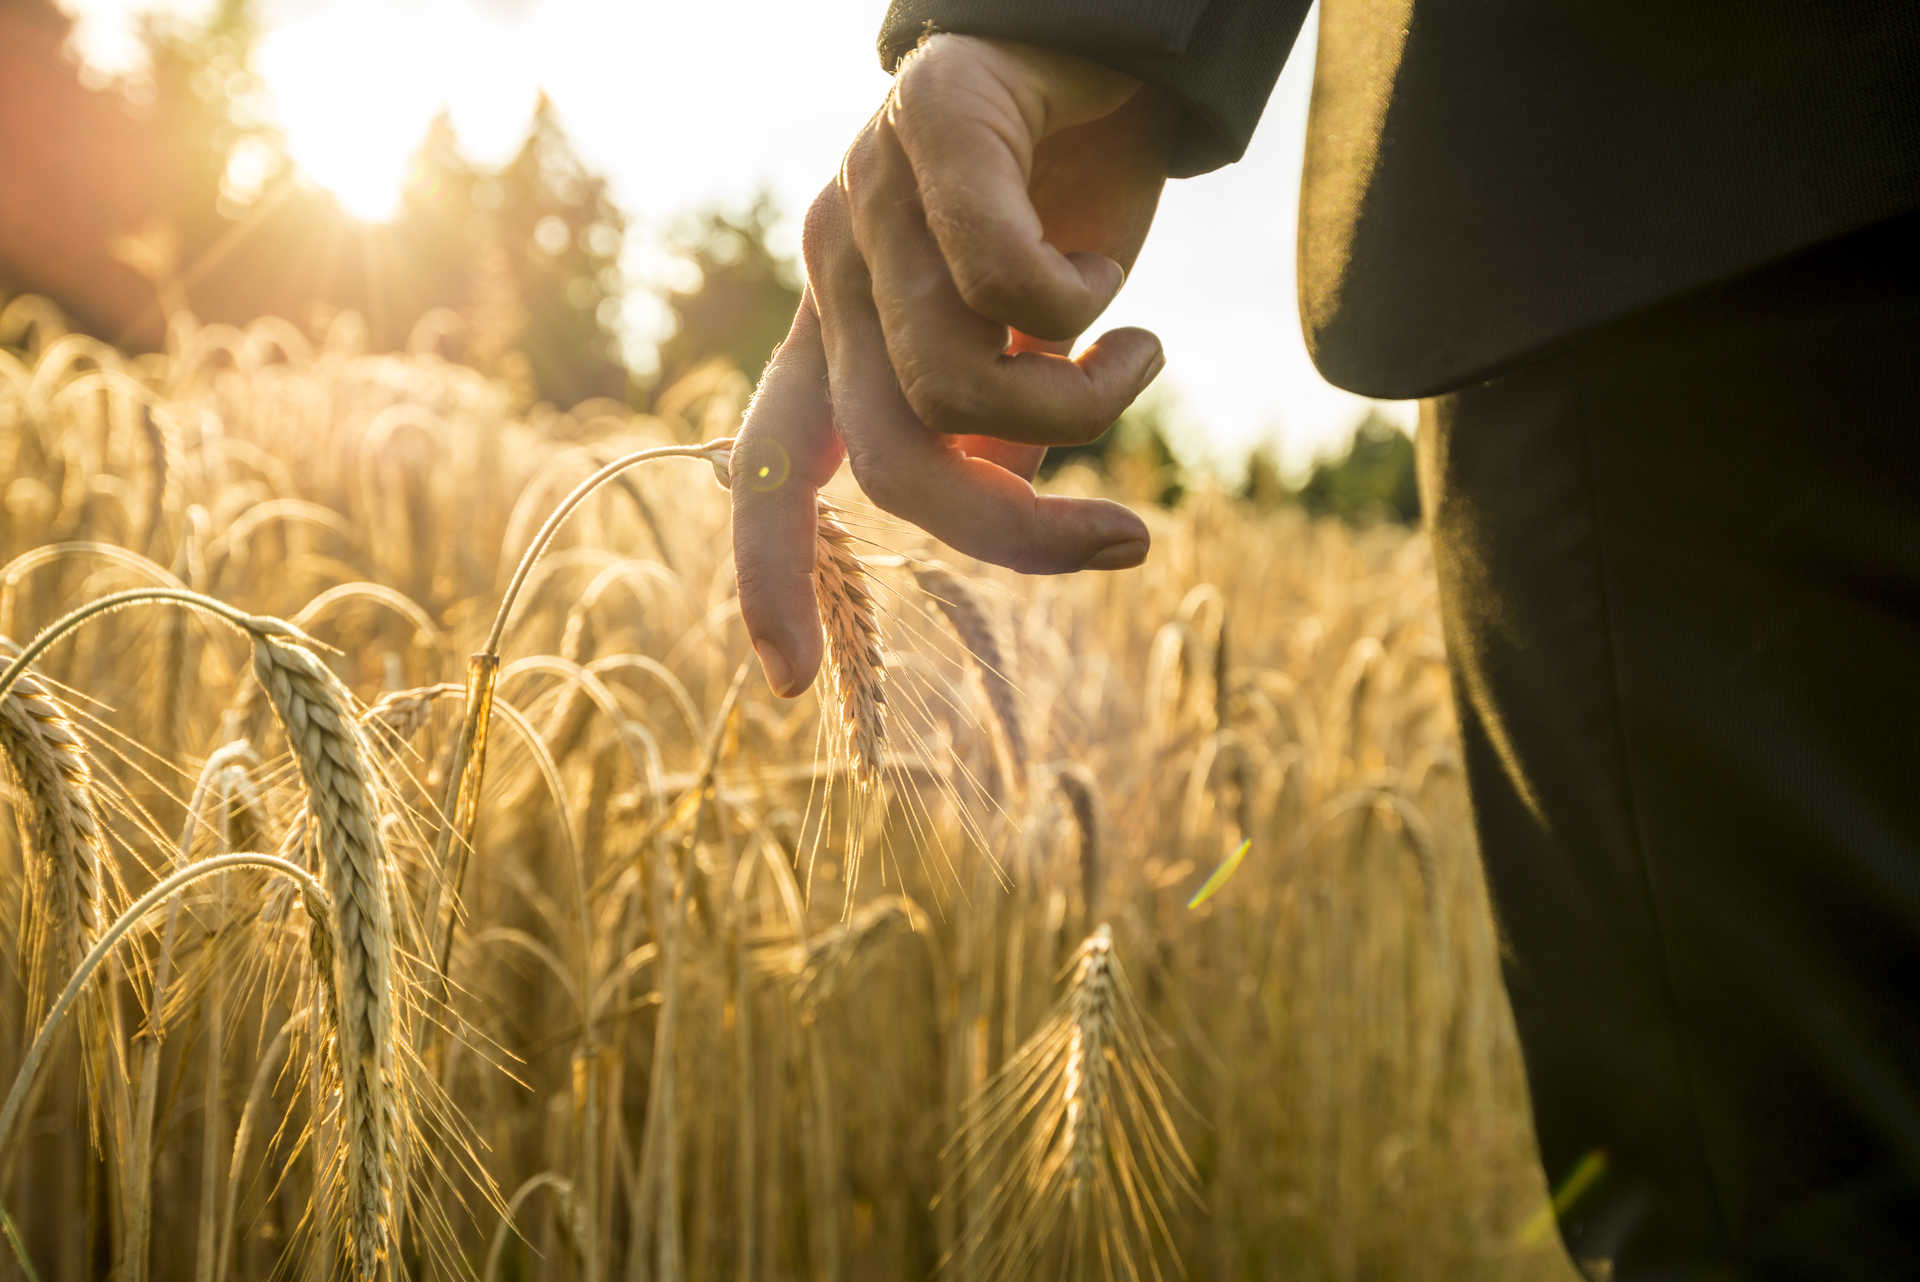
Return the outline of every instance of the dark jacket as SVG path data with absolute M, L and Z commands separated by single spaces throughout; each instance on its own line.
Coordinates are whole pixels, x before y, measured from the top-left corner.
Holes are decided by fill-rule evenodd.
M 1418 397 L 1472 383 L 1514 359 L 1646 306 L 1920 206 L 1920 0 L 1324 0 L 1300 213 L 1300 311 L 1313 360 L 1331 382 L 1374 397 Z M 1067 50 L 1132 73 L 1168 92 L 1182 109 L 1173 172 L 1189 176 L 1241 155 L 1306 11 L 1306 0 L 893 0 L 879 42 L 888 69 L 929 29 L 998 36 Z

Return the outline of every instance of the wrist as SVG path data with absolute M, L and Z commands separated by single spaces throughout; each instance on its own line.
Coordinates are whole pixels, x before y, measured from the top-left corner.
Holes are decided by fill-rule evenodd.
M 1070 53 L 1012 40 L 930 30 L 898 65 L 895 85 L 932 70 L 957 71 L 966 79 L 988 78 L 1002 89 L 1019 112 L 1032 140 L 1038 141 L 1061 131 L 1106 118 L 1138 95 L 1144 84 L 1136 77 Z

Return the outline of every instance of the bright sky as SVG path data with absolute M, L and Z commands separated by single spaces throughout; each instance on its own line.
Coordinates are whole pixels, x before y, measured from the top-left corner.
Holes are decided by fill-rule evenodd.
M 643 352 L 666 331 L 665 311 L 648 290 L 680 279 L 657 245 L 661 235 L 689 211 L 717 202 L 744 205 L 758 190 L 770 191 L 787 214 L 775 247 L 797 253 L 799 215 L 835 170 L 846 143 L 879 103 L 888 85 L 873 49 L 884 0 L 715 0 L 702 4 L 623 0 L 255 0 L 264 31 L 258 64 L 297 165 L 357 215 L 375 220 L 392 210 L 412 150 L 432 115 L 445 104 L 469 157 L 496 164 L 516 150 L 539 88 L 546 88 L 584 161 L 607 176 L 630 221 L 628 272 L 637 287 L 623 321 L 634 349 Z M 1173 421 L 1192 430 L 1182 449 L 1230 467 L 1253 445 L 1272 440 L 1292 468 L 1340 445 L 1366 403 L 1321 381 L 1305 354 L 1294 304 L 1294 231 L 1313 43 L 1311 19 L 1246 160 L 1226 170 L 1170 185 L 1144 253 L 1103 325 L 1142 324 L 1162 336 L 1170 362 L 1158 385 L 1177 407 Z M 75 38 L 90 62 L 121 70 L 137 58 L 132 15 L 154 7 L 204 15 L 211 0 L 62 0 L 82 21 Z M 1390 408 L 1410 427 L 1411 405 Z

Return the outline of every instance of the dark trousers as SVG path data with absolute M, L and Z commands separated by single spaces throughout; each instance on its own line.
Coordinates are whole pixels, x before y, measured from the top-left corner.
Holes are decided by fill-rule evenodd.
M 1559 1227 L 1575 1260 L 1611 1259 L 1616 1280 L 1920 1278 L 1920 217 L 1907 216 L 1634 317 L 1424 406 L 1419 446 L 1471 793 L 1548 1182 L 1599 1173 L 1564 1209 Z

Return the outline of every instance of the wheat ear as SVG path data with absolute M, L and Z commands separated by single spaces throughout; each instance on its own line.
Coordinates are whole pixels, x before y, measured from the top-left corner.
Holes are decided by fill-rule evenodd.
M 254 675 L 286 730 L 308 797 L 332 920 L 332 989 L 344 1146 L 344 1177 L 350 1254 L 358 1279 L 373 1279 L 386 1255 L 393 1214 L 393 1180 L 401 1121 L 395 1070 L 394 937 L 374 773 L 346 691 L 314 654 L 296 643 L 255 634 Z
M 1017 788 L 1025 776 L 1028 760 L 1027 738 L 1017 695 L 1010 679 L 1006 653 L 979 595 L 965 578 L 941 562 L 931 561 L 911 566 L 916 582 L 935 603 L 967 650 L 978 671 L 998 731 L 1012 783 Z
M 854 551 L 851 537 L 830 506 L 821 501 L 816 518 L 815 592 L 824 628 L 824 668 L 840 721 L 839 732 L 856 786 L 868 790 L 878 782 L 885 741 L 886 665 L 880 642 L 879 625 L 869 572 Z
M 1004 1063 L 966 1105 L 966 1125 L 951 1147 L 968 1146 L 973 1157 L 948 1190 L 960 1194 L 971 1221 L 950 1262 L 966 1259 L 986 1276 L 1085 1277 L 1096 1271 L 1131 1282 L 1160 1277 L 1159 1254 L 1172 1245 L 1164 1206 L 1177 1189 L 1192 1194 L 1194 1173 L 1165 1104 L 1173 1085 L 1150 1052 L 1147 1028 L 1134 1005 L 1107 926 L 1101 924 L 1076 949 L 1066 992 L 1047 1021 Z
M 31 1012 L 40 1011 L 50 977 L 69 975 L 96 939 L 100 924 L 104 838 L 95 809 L 91 772 L 82 741 L 69 717 L 44 682 L 30 671 L 23 673 L 0 704 L 0 741 L 16 792 L 16 814 L 24 846 L 31 851 L 27 944 Z
M 1076 763 L 1061 769 L 1056 777 L 1057 786 L 1067 802 L 1079 839 L 1078 853 L 1082 892 L 1082 908 L 1090 921 L 1098 915 L 1102 882 L 1098 788 L 1092 772 L 1083 765 Z
M 1102 923 L 1081 946 L 1070 991 L 1070 1022 L 1063 1078 L 1064 1128 L 1073 1209 L 1076 1219 L 1082 1215 L 1106 1146 L 1104 1129 L 1105 1103 L 1109 1090 L 1109 1053 L 1113 1040 L 1116 1012 L 1115 978 L 1110 927 Z

